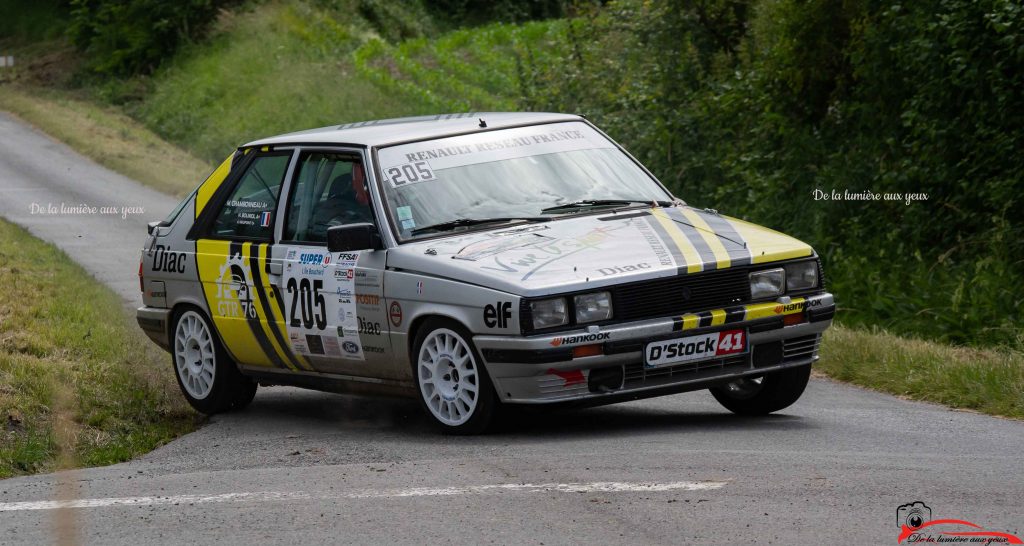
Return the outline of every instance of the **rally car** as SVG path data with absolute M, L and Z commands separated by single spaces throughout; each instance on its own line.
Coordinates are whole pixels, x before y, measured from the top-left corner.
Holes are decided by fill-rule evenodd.
M 144 302 L 137 321 L 151 339 L 170 352 L 182 393 L 199 412 L 215 413 L 250 404 L 259 384 L 292 385 L 339 392 L 369 392 L 415 396 L 441 429 L 466 434 L 485 430 L 500 406 L 509 404 L 606 403 L 708 388 L 727 409 L 740 414 L 766 414 L 792 405 L 804 391 L 823 331 L 830 325 L 835 310 L 832 295 L 825 291 L 820 261 L 811 246 L 783 234 L 708 209 L 694 208 L 670 193 L 646 168 L 584 117 L 542 113 L 479 113 L 373 121 L 321 128 L 255 141 L 238 148 L 163 221 L 151 222 L 138 273 Z

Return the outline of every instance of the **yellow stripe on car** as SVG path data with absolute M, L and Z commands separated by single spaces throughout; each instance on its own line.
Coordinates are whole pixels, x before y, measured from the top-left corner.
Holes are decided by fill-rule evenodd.
M 806 306 L 806 299 L 801 297 L 794 297 L 788 305 L 777 302 L 770 302 L 751 304 L 743 306 L 744 314 L 743 320 L 752 320 L 771 317 L 788 315 L 803 312 Z M 680 330 L 685 330 L 698 328 L 700 320 L 700 314 L 683 314 L 679 319 L 681 323 L 676 322 L 676 327 Z M 711 318 L 710 326 L 716 326 L 724 324 L 729 313 L 724 309 L 715 309 L 709 311 Z M 731 308 L 735 312 L 740 308 Z
M 198 189 L 196 195 L 195 209 L 196 219 L 200 214 L 221 184 L 227 177 L 230 171 L 233 154 L 226 158 L 203 183 Z
M 723 269 L 731 266 L 731 260 L 727 250 L 721 240 L 707 222 L 692 210 L 682 206 L 680 209 L 683 215 L 698 232 L 711 250 L 717 263 L 717 269 Z
M 730 222 L 737 232 L 746 242 L 751 254 L 752 263 L 756 264 L 808 256 L 812 255 L 813 251 L 810 246 L 798 240 L 776 231 L 730 217 L 723 217 Z
M 227 241 L 199 239 L 196 243 L 196 260 L 200 280 L 209 308 L 211 317 L 225 347 L 235 360 L 251 365 L 272 367 L 273 363 L 262 349 L 246 317 L 247 310 L 240 303 L 239 291 L 249 291 L 249 286 L 242 287 L 251 280 L 251 274 L 245 274 L 249 269 L 248 259 L 244 259 L 244 253 L 237 258 L 229 257 L 231 243 Z
M 682 232 L 676 222 L 672 219 L 660 208 L 654 208 L 651 212 L 669 235 L 680 251 L 685 259 L 688 273 L 693 273 L 703 271 L 703 264 L 698 252 L 693 245 Z

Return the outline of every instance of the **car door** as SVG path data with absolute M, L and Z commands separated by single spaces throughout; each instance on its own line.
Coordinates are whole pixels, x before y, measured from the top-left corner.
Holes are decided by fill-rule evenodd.
M 395 374 L 383 300 L 383 273 L 387 250 L 367 250 L 339 253 L 328 253 L 326 245 L 327 229 L 333 226 L 375 221 L 367 186 L 362 153 L 358 150 L 336 149 L 302 149 L 299 154 L 288 188 L 283 218 L 281 243 L 272 248 L 274 273 L 268 277 L 273 292 L 281 294 L 280 300 L 284 305 L 283 327 L 291 350 L 316 371 L 363 377 L 394 378 Z
M 281 189 L 291 167 L 295 150 L 264 150 L 247 153 L 238 174 L 226 181 L 211 199 L 209 207 L 196 222 L 196 261 L 200 279 L 211 317 L 225 347 L 237 363 L 243 366 L 290 371 L 310 369 L 290 351 L 284 331 L 279 328 L 282 307 L 267 281 L 268 259 L 274 244 Z

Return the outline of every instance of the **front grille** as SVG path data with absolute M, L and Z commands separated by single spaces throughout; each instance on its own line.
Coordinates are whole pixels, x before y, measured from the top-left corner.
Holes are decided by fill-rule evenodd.
M 749 369 L 749 355 L 741 355 L 731 358 L 693 363 L 686 363 L 678 365 L 653 368 L 648 368 L 641 362 L 625 365 L 625 375 L 624 388 L 630 388 L 666 384 L 713 377 L 734 371 Z
M 679 274 L 674 276 L 610 286 L 602 289 L 611 292 L 614 316 L 610 323 L 674 316 L 713 309 L 725 308 L 750 303 L 749 272 L 777 266 L 789 262 L 775 262 L 770 264 L 743 266 L 691 274 Z M 541 333 L 532 328 L 531 298 L 522 298 L 520 302 L 520 319 L 521 329 L 524 334 Z M 543 330 L 544 332 L 574 329 L 579 327 L 574 320 L 573 294 L 595 292 L 594 288 L 559 295 L 566 297 L 570 319 L 568 324 Z M 809 291 L 789 294 L 794 297 L 820 291 L 821 287 Z M 823 273 L 818 262 L 819 276 Z M 545 299 L 555 295 L 536 298 Z
M 811 334 L 813 335 L 804 336 L 783 340 L 783 362 L 806 358 L 816 353 L 820 343 L 820 334 Z
M 748 268 L 736 268 L 690 275 L 683 275 L 643 282 L 615 286 L 611 287 L 615 317 L 619 320 L 629 320 L 676 315 L 686 312 L 725 307 L 748 301 L 750 297 L 748 274 Z

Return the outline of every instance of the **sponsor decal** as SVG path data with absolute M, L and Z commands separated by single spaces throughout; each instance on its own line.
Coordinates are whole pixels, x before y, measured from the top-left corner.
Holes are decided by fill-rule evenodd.
M 394 327 L 398 327 L 401 325 L 403 318 L 403 312 L 400 304 L 396 301 L 391 303 L 389 310 L 389 319 L 391 323 Z
M 355 296 L 357 304 L 361 305 L 374 306 L 379 306 L 381 297 L 375 294 L 357 294 Z
M 674 263 L 671 252 L 667 250 L 664 243 L 654 231 L 646 218 L 644 220 L 633 223 L 653 252 L 654 252 L 660 266 L 672 266 Z M 634 222 L 631 218 L 630 222 Z
M 354 274 L 355 285 L 358 287 L 367 288 L 379 288 L 380 282 L 379 272 L 377 271 L 362 269 L 357 269 Z
M 305 337 L 307 346 L 310 354 L 319 355 L 325 354 L 323 342 L 321 336 L 313 334 L 307 334 Z
M 603 276 L 610 276 L 651 269 L 651 265 L 648 263 L 638 263 L 629 265 L 600 268 L 597 271 Z
M 549 368 L 546 372 L 547 374 L 556 375 L 564 380 L 563 388 L 567 388 L 574 385 L 586 383 L 586 378 L 581 370 L 557 370 L 553 368 Z
M 155 252 L 153 260 L 152 271 L 172 273 L 184 273 L 186 268 L 187 258 L 186 253 L 173 251 L 162 245 L 156 245 Z
M 587 343 L 608 340 L 610 337 L 610 332 L 600 332 L 598 333 L 592 333 L 569 336 L 565 336 L 553 339 L 550 343 L 552 346 L 557 347 L 564 345 L 570 345 L 580 343 Z
M 357 354 L 359 351 L 359 346 L 355 343 L 351 341 L 344 341 L 341 345 L 342 349 L 347 353 L 352 354 Z
M 715 332 L 658 342 L 649 343 L 645 348 L 646 365 L 650 367 L 681 362 L 709 359 L 746 352 L 746 334 L 744 330 L 728 330 L 730 331 Z
M 368 353 L 372 353 L 381 354 L 385 353 L 385 349 L 382 347 L 363 345 L 363 351 Z
M 957 543 L 1006 544 L 1024 544 L 1018 536 L 1003 532 L 989 531 L 974 523 L 960 519 L 932 519 L 932 509 L 921 501 L 915 501 L 897 507 L 897 527 L 901 530 L 896 543 Z
M 779 304 L 774 309 L 774 314 L 782 314 L 805 309 L 805 308 L 821 306 L 821 300 L 813 300 L 809 302 L 805 301 L 787 304 Z
M 358 326 L 358 333 L 376 336 L 380 336 L 382 331 L 380 323 L 369 321 L 357 316 Z
M 523 233 L 497 239 L 485 240 L 473 243 L 461 249 L 453 258 L 462 260 L 475 261 L 515 249 L 531 248 L 539 245 L 553 243 L 556 239 L 544 235 L 528 233 Z
M 250 291 L 252 284 L 249 266 L 239 251 L 229 255 L 225 263 L 221 265 L 217 282 L 217 312 L 219 316 L 225 317 L 255 319 L 257 316 L 256 307 Z
M 317 253 L 303 253 L 299 255 L 299 260 L 298 260 L 301 265 L 314 265 L 318 266 L 324 264 L 324 255 Z
M 337 260 L 348 265 L 354 264 L 358 260 L 359 254 L 357 253 L 338 253 Z
M 422 295 L 424 290 L 424 284 L 421 280 L 416 283 L 416 290 L 418 295 Z
M 511 310 L 511 302 L 505 302 L 499 301 L 494 305 L 487 304 L 483 311 L 483 318 L 485 325 L 489 328 L 507 328 L 512 315 Z

